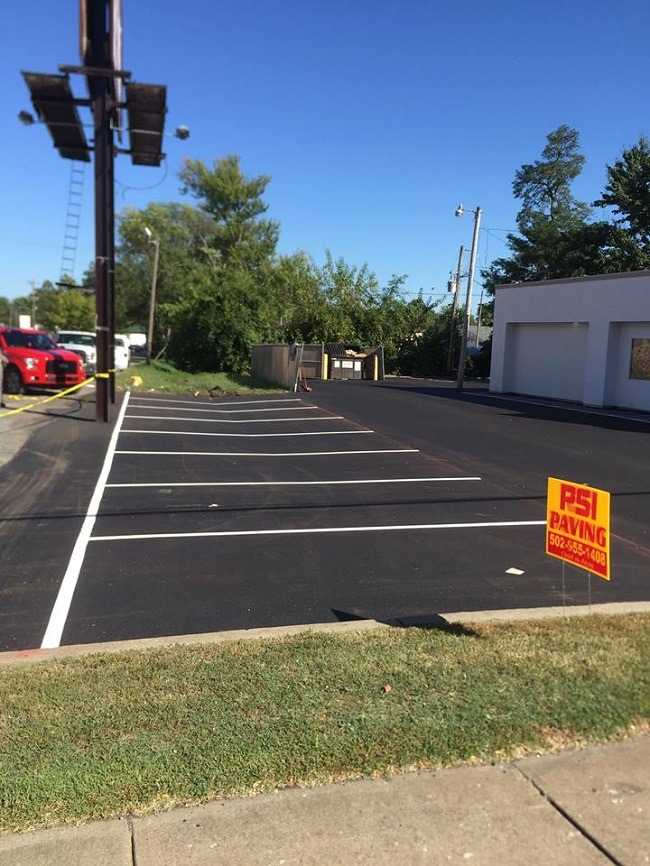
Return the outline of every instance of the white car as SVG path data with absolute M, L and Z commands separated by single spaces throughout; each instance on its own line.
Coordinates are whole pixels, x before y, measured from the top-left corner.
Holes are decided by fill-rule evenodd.
M 68 329 L 63 329 L 58 332 L 56 339 L 57 344 L 68 350 L 73 352 L 81 357 L 83 366 L 86 373 L 91 375 L 95 373 L 97 360 L 96 341 L 96 336 L 94 332 L 76 331 Z
M 115 370 L 126 370 L 131 360 L 131 345 L 126 334 L 115 334 Z
M 115 334 L 114 349 L 115 370 L 123 370 L 128 368 L 130 361 L 130 345 L 128 337 L 123 334 Z

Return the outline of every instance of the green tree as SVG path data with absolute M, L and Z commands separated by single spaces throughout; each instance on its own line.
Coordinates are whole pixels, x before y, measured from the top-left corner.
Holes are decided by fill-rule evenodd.
M 495 284 L 551 279 L 606 272 L 617 269 L 616 234 L 606 222 L 588 222 L 591 212 L 589 206 L 574 198 L 571 192 L 571 183 L 579 176 L 585 161 L 579 150 L 579 139 L 577 131 L 563 124 L 548 135 L 542 158 L 517 170 L 513 184 L 513 193 L 523 204 L 517 217 L 518 233 L 507 234 L 506 242 L 510 250 L 510 255 L 495 260 L 482 274 L 486 289 L 492 294 Z
M 271 178 L 265 174 L 250 178 L 245 177 L 241 169 L 239 156 L 229 155 L 215 161 L 211 170 L 203 162 L 186 159 L 179 174 L 182 184 L 182 192 L 192 194 L 199 202 L 199 208 L 212 217 L 212 234 L 210 243 L 227 265 L 248 269 L 258 268 L 274 256 L 279 234 L 279 223 L 261 217 L 269 208 L 262 198 Z
M 320 342 L 323 338 L 323 323 L 325 319 L 325 301 L 320 288 L 318 269 L 309 255 L 301 250 L 291 255 L 284 255 L 277 258 L 271 273 L 272 289 L 275 301 L 273 320 L 276 330 L 276 340 L 283 342 Z
M 23 299 L 18 299 L 16 306 L 18 312 L 30 313 L 35 319 L 39 327 L 51 332 L 61 328 L 73 328 L 79 330 L 94 330 L 95 303 L 94 296 L 85 294 L 81 290 L 60 288 L 47 279 L 39 288 L 34 290 L 29 298 Z M 73 284 L 72 278 L 66 277 L 61 281 Z
M 181 253 L 164 265 L 162 238 L 160 258 L 162 270 L 158 272 L 163 283 L 158 322 L 171 333 L 166 355 L 175 363 L 187 369 L 240 371 L 249 367 L 251 343 L 276 337 L 280 318 L 273 276 L 275 248 L 280 230 L 276 221 L 262 218 L 268 207 L 262 198 L 270 179 L 265 175 L 247 179 L 241 170 L 238 156 L 228 156 L 215 162 L 211 170 L 199 161 L 186 160 L 180 175 L 182 191 L 191 193 L 199 202 L 199 209 L 187 207 L 182 216 L 182 241 L 177 248 Z M 179 229 L 178 212 L 171 214 L 174 231 Z
M 326 249 L 326 260 L 323 266 L 317 269 L 317 275 L 322 302 L 321 339 L 325 341 L 362 343 L 368 340 L 369 333 L 374 331 L 374 312 L 378 304 L 379 288 L 375 274 L 370 271 L 367 264 L 360 266 L 350 265 L 342 258 L 334 259 L 330 251 Z
M 12 318 L 12 301 L 6 297 L 0 295 L 0 323 L 6 325 L 10 325 Z
M 253 276 L 244 270 L 224 270 L 214 275 L 204 275 L 203 280 L 195 279 L 178 300 L 164 306 L 162 313 L 171 330 L 166 356 L 177 366 L 192 372 L 203 371 L 243 372 L 250 368 L 252 343 L 270 341 L 275 335 L 269 323 L 266 298 L 259 291 Z
M 408 302 L 400 292 L 406 277 L 394 275 L 382 291 L 378 306 L 378 332 L 376 341 L 384 347 L 385 368 L 387 373 L 410 375 L 430 375 L 433 371 L 431 363 L 431 354 L 427 347 L 427 337 L 438 318 L 435 304 L 425 301 L 422 294 Z
M 208 168 L 201 162 L 187 160 L 180 174 L 183 190 L 198 199 L 197 208 L 186 204 L 151 204 L 143 210 L 126 209 L 119 217 L 120 242 L 117 259 L 117 318 L 119 327 L 147 324 L 151 290 L 153 251 L 144 228 L 159 242 L 156 326 L 154 333 L 154 355 L 166 336 L 166 357 L 182 369 L 242 372 L 250 366 L 251 343 L 268 341 L 347 342 L 368 346 L 384 342 L 389 358 L 397 359 L 403 352 L 410 352 L 436 316 L 422 298 L 407 303 L 399 291 L 405 277 L 394 276 L 383 289 L 367 264 L 356 267 L 326 251 L 324 264 L 319 266 L 303 251 L 277 257 L 278 223 L 265 217 L 268 207 L 262 198 L 269 182 L 268 176 L 244 177 L 237 156 L 226 156 Z
M 165 305 L 176 303 L 190 285 L 203 281 L 210 272 L 214 251 L 209 245 L 212 228 L 212 220 L 196 208 L 181 203 L 155 203 L 141 210 L 127 208 L 120 214 L 118 222 L 119 240 L 116 256 L 116 320 L 119 331 L 135 325 L 147 330 L 153 273 L 154 247 L 151 239 L 157 240 L 159 247 L 159 260 L 156 284 L 157 312 L 155 321 L 154 346 L 159 343 L 161 335 L 168 325 L 164 318 Z M 150 240 L 145 229 L 151 232 Z
M 81 280 L 81 286 L 88 289 L 95 289 L 95 265 L 94 261 L 91 261 L 86 268 L 83 273 Z
M 59 296 L 58 314 L 56 327 L 87 331 L 95 331 L 95 300 L 94 295 L 89 295 L 81 291 L 71 289 L 63 292 Z
M 68 322 L 61 322 L 60 303 L 60 299 L 64 291 L 56 286 L 50 281 L 46 280 L 39 288 L 34 290 L 32 294 L 32 299 L 35 312 L 35 318 L 38 325 L 48 331 L 54 331 L 57 327 L 63 325 L 68 327 Z M 64 280 L 72 282 L 71 278 L 64 277 Z
M 614 216 L 614 223 L 619 230 L 616 237 L 620 261 L 623 268 L 634 270 L 650 267 L 650 143 L 646 137 L 641 136 L 637 144 L 623 150 L 621 158 L 607 168 L 607 184 L 600 199 L 593 203 L 599 207 L 612 209 Z
M 17 327 L 19 322 L 19 315 L 32 315 L 34 307 L 33 300 L 30 296 L 20 296 L 13 298 L 10 302 L 11 306 L 10 319 L 10 324 Z
M 586 160 L 579 150 L 579 133 L 566 125 L 562 125 L 547 136 L 547 143 L 542 152 L 542 159 L 530 164 L 525 164 L 516 172 L 512 187 L 515 197 L 521 199 L 523 206 L 522 213 L 546 215 L 550 220 L 565 217 L 568 213 L 575 214 L 589 209 L 574 200 L 570 192 L 571 184 L 580 174 Z

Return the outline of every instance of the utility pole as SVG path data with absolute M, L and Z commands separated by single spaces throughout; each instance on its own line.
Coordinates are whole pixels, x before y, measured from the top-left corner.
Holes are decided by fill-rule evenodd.
M 31 287 L 30 298 L 29 298 L 31 305 L 31 327 L 36 329 L 36 313 L 37 309 L 36 292 L 36 280 L 30 280 L 29 284 Z
M 452 313 L 447 361 L 447 374 L 451 372 L 453 360 L 453 352 L 455 343 L 457 316 L 458 299 L 460 292 L 461 271 L 462 267 L 462 260 L 465 250 L 462 244 L 459 250 L 458 264 L 454 278 L 454 296 L 452 304 Z
M 456 386 L 458 390 L 463 390 L 469 321 L 471 309 L 472 290 L 477 252 L 481 217 L 482 212 L 481 207 L 477 207 L 475 211 L 469 211 L 474 213 L 474 225 L 469 268 L 462 337 Z M 465 212 L 461 204 L 455 214 L 460 217 Z
M 156 297 L 156 291 L 158 267 L 159 255 L 159 238 L 150 239 L 150 243 L 154 245 L 154 256 L 150 303 L 149 312 L 147 343 L 147 348 L 146 363 L 150 365 L 152 354 L 152 346 Z M 149 230 L 147 229 L 148 236 L 150 236 Z

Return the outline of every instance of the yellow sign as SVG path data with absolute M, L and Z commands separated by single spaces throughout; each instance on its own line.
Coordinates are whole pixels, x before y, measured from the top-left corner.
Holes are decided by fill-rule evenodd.
M 547 497 L 546 553 L 593 573 L 606 580 L 610 580 L 610 493 L 592 487 L 549 477 Z

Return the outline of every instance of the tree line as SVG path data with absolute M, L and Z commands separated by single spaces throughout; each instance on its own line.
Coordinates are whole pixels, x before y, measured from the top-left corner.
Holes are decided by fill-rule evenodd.
M 623 150 L 621 157 L 612 165 L 606 167 L 607 184 L 601 195 L 590 204 L 576 199 L 572 193 L 572 184 L 581 173 L 586 159 L 580 152 L 578 131 L 563 124 L 549 134 L 540 159 L 517 169 L 512 186 L 514 196 L 522 203 L 517 218 L 517 232 L 507 234 L 508 255 L 496 259 L 481 273 L 486 287 L 492 293 L 496 284 L 565 278 L 588 275 L 634 271 L 650 268 L 650 143 L 642 135 L 636 144 Z
M 409 301 L 401 292 L 406 275 L 395 275 L 382 287 L 368 265 L 353 265 L 327 251 L 320 266 L 306 252 L 278 255 L 279 223 L 269 217 L 264 195 L 271 178 L 265 175 L 245 177 L 238 156 L 228 155 L 207 166 L 202 161 L 186 159 L 179 174 L 182 192 L 195 202 L 153 203 L 142 209 L 127 208 L 119 215 L 116 257 L 116 311 L 118 332 L 136 325 L 145 330 L 149 311 L 154 237 L 160 245 L 153 353 L 163 350 L 167 359 L 184 370 L 244 372 L 249 366 L 253 342 L 343 342 L 363 346 L 384 345 L 387 372 L 415 375 L 445 374 L 456 365 L 459 323 L 452 322 L 452 304 L 425 300 L 426 292 Z M 506 236 L 507 255 L 496 259 L 480 274 L 489 295 L 497 284 L 627 271 L 650 268 L 650 145 L 644 136 L 607 169 L 607 184 L 600 197 L 589 204 L 575 199 L 571 187 L 585 165 L 577 131 L 563 124 L 548 135 L 540 159 L 517 169 L 512 186 L 514 197 L 522 204 L 517 216 L 517 229 Z M 63 327 L 93 330 L 94 299 L 81 291 L 58 288 L 50 282 L 28 297 L 14 300 L 13 308 L 37 306 L 39 324 L 48 329 Z M 486 374 L 490 347 L 482 359 L 468 359 L 468 373 Z M 0 321 L 10 321 L 9 300 L 0 297 Z M 485 305 L 483 323 L 490 323 L 491 305 Z M 83 283 L 92 282 L 92 271 L 86 272 Z M 450 358 L 450 341 L 456 354 Z
M 439 323 L 440 310 L 422 295 L 407 301 L 400 291 L 406 277 L 395 275 L 383 287 L 366 264 L 357 267 L 327 251 L 322 266 L 302 251 L 286 256 L 276 253 L 281 230 L 278 222 L 268 217 L 264 194 L 271 179 L 267 176 L 245 177 L 238 156 L 228 155 L 209 167 L 199 161 L 186 160 L 180 173 L 181 189 L 197 203 L 152 204 L 141 210 L 126 208 L 119 223 L 120 240 L 117 267 L 119 318 L 136 322 L 148 310 L 153 252 L 146 228 L 159 244 L 155 346 L 165 345 L 166 358 L 187 371 L 210 370 L 245 371 L 250 364 L 250 346 L 256 342 L 344 342 L 362 346 L 384 345 L 388 369 L 408 372 L 416 348 L 417 336 Z

